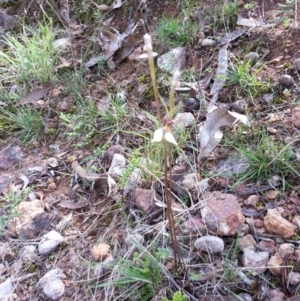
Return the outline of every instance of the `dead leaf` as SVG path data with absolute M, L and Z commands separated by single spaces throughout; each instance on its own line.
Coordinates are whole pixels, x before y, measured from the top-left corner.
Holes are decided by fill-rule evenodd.
M 213 96 L 211 103 L 214 105 L 217 101 L 219 92 L 223 87 L 226 81 L 226 79 L 228 71 L 228 64 L 227 59 L 228 61 L 228 55 L 226 47 L 219 50 L 218 61 L 218 65 L 213 85 L 212 86 L 210 91 L 210 95 Z
M 79 209 L 86 207 L 89 203 L 86 201 L 78 202 L 64 201 L 65 200 L 61 201 L 57 204 L 61 207 L 74 210 Z
M 200 144 L 200 156 L 208 154 L 218 145 L 220 138 L 222 138 L 222 134 L 220 131 L 220 127 L 224 126 L 228 126 L 228 127 L 232 126 L 235 121 L 238 120 L 242 121 L 244 124 L 249 125 L 248 118 L 244 115 L 233 112 L 230 112 L 224 109 L 217 108 L 207 114 L 206 119 L 203 126 L 200 130 L 200 132 L 197 139 Z M 219 134 L 218 139 L 216 139 L 216 134 Z
M 88 172 L 83 168 L 81 167 L 77 161 L 74 161 L 72 164 L 72 169 L 82 178 L 83 178 L 87 180 L 94 181 L 97 179 L 101 178 L 101 174 L 96 173 L 92 172 Z
M 264 25 L 264 22 L 261 20 L 255 19 L 251 17 L 248 19 L 243 17 L 239 15 L 238 14 L 237 25 L 240 25 L 248 27 L 256 27 Z
M 16 105 L 16 106 L 23 105 L 35 102 L 45 96 L 48 92 L 51 89 L 52 85 L 49 81 L 42 86 L 42 87 L 35 90 L 20 99 L 20 100 Z
M 120 0 L 115 0 L 111 6 L 110 6 L 103 4 L 99 5 L 96 3 L 92 1 L 93 4 L 101 11 L 110 11 L 114 9 L 118 8 L 122 6 L 122 1 Z

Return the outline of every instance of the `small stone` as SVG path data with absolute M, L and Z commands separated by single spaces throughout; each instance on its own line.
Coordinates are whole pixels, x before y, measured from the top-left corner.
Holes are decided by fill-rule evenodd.
M 92 253 L 94 260 L 98 262 L 102 262 L 110 253 L 109 254 L 110 247 L 109 245 L 104 243 L 100 243 L 92 248 Z
M 191 217 L 190 217 L 185 221 L 181 224 L 180 229 L 182 234 L 190 234 L 203 233 L 205 230 L 205 226 L 202 221 L 202 219 L 198 216 L 193 216 Z
M 71 103 L 70 103 L 66 101 L 62 101 L 58 103 L 57 106 L 57 110 L 60 112 L 67 112 L 69 111 L 71 107 Z
M 253 66 L 258 62 L 259 58 L 259 54 L 255 52 L 252 52 L 248 53 L 246 56 L 245 54 L 244 61 L 245 63 L 249 63 L 251 67 L 252 66 Z
M 36 246 L 32 245 L 26 245 L 20 250 L 19 255 L 22 260 L 23 261 L 27 263 L 28 262 L 36 262 L 38 258 L 38 256 Z
M 63 295 L 65 290 L 65 286 L 61 279 L 66 277 L 60 269 L 56 268 L 56 269 L 51 270 L 48 272 L 38 281 L 37 286 L 41 289 L 42 289 L 45 295 L 52 300 L 57 300 Z
M 178 47 L 174 49 L 173 49 L 167 53 L 161 56 L 157 59 L 157 64 L 158 68 L 164 71 L 168 72 L 172 74 L 176 71 L 181 69 L 184 65 L 186 60 L 186 48 L 184 47 Z
M 238 240 L 238 245 L 240 249 L 241 250 L 250 249 L 255 250 L 255 246 L 256 242 L 252 236 L 252 235 L 249 234 L 242 237 Z
M 275 249 L 275 242 L 271 240 L 272 241 L 267 241 L 263 240 L 259 242 L 259 246 L 260 246 L 265 249 L 265 250 L 271 254 L 274 253 Z
M 47 230 L 51 227 L 51 223 L 53 218 L 49 214 L 45 212 L 42 212 L 34 216 L 32 220 L 26 224 L 21 226 L 21 227 L 18 234 L 19 238 L 23 240 L 34 239 L 38 238 L 42 232 Z
M 54 88 L 52 91 L 52 95 L 55 97 L 59 96 L 61 93 L 62 92 L 58 89 Z
M 0 170 L 6 170 L 14 166 L 20 162 L 23 156 L 23 154 L 20 147 L 16 146 L 12 146 L 14 147 L 7 147 L 0 151 Z
M 292 244 L 288 243 L 284 243 L 279 246 L 278 252 L 281 256 L 282 258 L 286 258 L 285 257 L 294 253 L 294 246 Z
M 294 63 L 295 64 L 295 68 L 299 73 L 300 71 L 300 58 L 297 58 Z
M 39 254 L 43 255 L 48 254 L 55 250 L 58 245 L 62 242 L 64 241 L 64 239 L 59 233 L 54 230 L 53 230 L 43 235 L 43 236 L 38 246 L 38 248 Z
M 276 200 L 278 198 L 279 194 L 280 193 L 276 190 L 270 190 L 268 191 L 267 191 L 265 195 L 268 200 Z
M 136 188 L 135 191 L 135 199 L 136 207 L 144 213 L 147 214 L 151 213 L 157 210 L 158 208 L 155 203 L 155 201 L 153 197 L 153 193 L 152 190 L 148 189 Z
M 52 190 L 52 191 L 56 190 L 57 187 L 55 183 L 51 183 L 47 186 L 47 190 Z
M 216 236 L 214 236 L 206 235 L 199 238 L 194 242 L 194 245 L 197 250 L 204 251 L 208 253 L 216 253 L 223 252 L 224 248 L 224 241 L 220 238 Z
M 247 301 L 252 301 L 252 296 L 250 294 L 246 293 L 241 293 L 236 296 L 238 296 L 240 300 Z
M 255 219 L 254 221 L 254 225 L 256 229 L 257 227 L 259 229 L 264 227 L 264 222 L 263 221 L 259 219 Z
M 174 127 L 182 130 L 194 124 L 195 118 L 192 113 L 188 112 L 183 112 L 185 113 L 178 113 L 175 118 L 174 121 Z
M 245 205 L 251 206 L 255 208 L 256 208 L 256 206 L 259 201 L 259 196 L 257 195 L 251 195 L 244 201 Z
M 115 259 L 110 253 L 107 258 L 102 262 L 98 264 L 95 265 L 94 270 L 94 277 L 99 277 L 103 275 L 106 271 L 106 270 L 110 268 L 110 266 L 114 261 Z
M 283 86 L 286 87 L 291 87 L 294 83 L 294 79 L 289 75 L 283 75 L 278 78 L 278 83 Z
M 200 109 L 200 101 L 198 99 L 192 98 L 187 98 L 184 102 L 183 108 L 185 112 L 191 112 L 196 111 Z
M 108 172 L 111 177 L 115 177 L 121 174 L 125 168 L 126 164 L 126 160 L 124 156 L 116 153 L 113 157 L 110 168 L 109 168 Z
M 54 168 L 58 167 L 59 163 L 57 159 L 55 157 L 51 157 L 47 159 L 47 163 L 50 167 Z
M 206 38 L 202 41 L 201 45 L 204 47 L 211 47 L 215 45 L 216 45 L 217 42 L 214 40 L 207 38 Z
M 200 174 L 196 173 L 190 173 L 192 174 L 188 174 L 184 175 L 184 176 L 182 180 L 181 185 L 185 188 L 190 191 L 191 190 L 195 189 L 196 186 L 199 181 L 201 181 L 201 177 Z
M 280 291 L 276 289 L 271 289 L 273 290 L 269 290 L 268 295 L 269 300 L 268 298 L 268 300 L 275 301 L 282 301 L 286 300 L 285 295 Z M 291 299 L 290 301 L 292 301 Z
M 249 249 L 245 249 L 242 258 L 243 266 L 250 269 L 248 270 L 251 271 L 253 275 L 257 275 L 262 273 L 266 271 L 269 258 L 269 253 L 267 252 L 256 252 L 253 250 Z
M 275 276 L 280 276 L 282 272 L 281 271 L 281 266 L 283 262 L 283 260 L 280 254 L 278 253 L 277 253 L 271 257 L 268 263 L 268 268 L 270 273 Z
M 235 234 L 239 231 L 245 220 L 245 218 L 243 214 L 239 203 L 236 196 L 232 194 L 224 194 L 217 192 L 207 192 L 203 195 L 205 200 L 201 209 L 202 220 L 208 229 L 221 236 L 230 236 Z
M 300 273 L 294 272 L 290 272 L 288 275 L 288 282 L 292 285 L 298 285 L 300 281 Z
M 7 278 L 4 282 L 0 283 L 0 301 L 7 301 L 12 299 L 10 297 L 14 290 L 14 286 L 12 282 L 11 278 Z
M 297 107 L 293 109 L 292 112 L 292 116 L 291 121 L 294 126 L 298 128 L 300 128 L 300 107 Z
M 284 219 L 276 209 L 268 209 L 267 214 L 264 219 L 264 225 L 268 232 L 271 233 L 276 234 L 284 238 L 290 238 L 294 235 L 297 228 L 297 227 L 288 221 Z
M 42 201 L 38 200 L 28 202 L 26 201 L 21 202 L 15 209 L 18 214 L 17 216 L 12 218 L 13 219 L 8 220 L 7 225 L 8 231 L 10 232 L 18 235 L 20 230 L 22 226 L 24 226 L 30 222 L 31 222 L 34 217 L 39 214 L 43 212 L 44 212 L 44 204 Z

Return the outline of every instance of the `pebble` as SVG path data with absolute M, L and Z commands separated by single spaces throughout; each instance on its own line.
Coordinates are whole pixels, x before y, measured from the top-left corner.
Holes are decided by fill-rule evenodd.
M 183 107 L 186 112 L 190 112 L 199 110 L 200 108 L 200 101 L 198 99 L 192 98 L 188 98 L 184 101 L 184 105 Z
M 277 199 L 279 195 L 279 192 L 276 190 L 271 190 L 267 191 L 265 195 L 268 200 L 272 200 L 272 201 Z
M 300 107 L 295 107 L 292 112 L 292 116 L 291 121 L 294 126 L 298 128 L 300 128 Z
M 294 79 L 289 75 L 283 75 L 278 78 L 278 83 L 283 86 L 286 87 L 291 87 L 294 83 Z
M 271 257 L 268 263 L 268 269 L 271 274 L 275 276 L 280 276 L 282 272 L 281 269 L 281 265 L 283 262 L 283 260 L 280 254 L 279 253 L 275 253 L 275 255 L 271 256 Z
M 62 280 L 60 279 L 66 277 L 63 273 L 59 268 L 55 268 L 55 269 L 49 271 L 38 281 L 37 286 L 41 289 L 42 289 L 45 295 L 52 300 L 57 300 L 64 294 L 65 290 L 65 286 Z
M 194 242 L 194 245 L 197 250 L 204 251 L 208 253 L 218 253 L 223 251 L 224 249 L 224 241 L 220 238 L 216 236 L 214 236 L 206 235 L 199 238 Z
M 267 230 L 267 232 L 272 234 L 276 234 L 281 237 L 286 238 L 292 238 L 296 231 L 297 227 L 282 217 L 280 213 L 278 212 L 276 208 L 274 209 L 268 209 L 267 214 L 264 219 L 264 225 Z
M 43 236 L 38 246 L 39 255 L 40 254 L 42 254 L 43 255 L 51 253 L 52 251 L 56 249 L 56 248 L 60 243 L 64 241 L 64 239 L 59 233 L 54 230 L 53 230 L 43 235 Z
M 214 40 L 207 38 L 203 40 L 201 44 L 203 47 L 211 47 L 215 45 L 216 45 L 217 42 Z
M 109 168 L 108 172 L 111 177 L 115 177 L 121 174 L 125 168 L 126 164 L 126 160 L 124 156 L 120 154 L 116 153 L 113 157 L 110 168 Z
M 299 284 L 300 280 L 300 273 L 294 272 L 290 272 L 288 275 L 288 281 L 291 285 L 295 285 Z
M 94 260 L 98 262 L 102 262 L 110 253 L 109 254 L 110 247 L 109 245 L 104 243 L 100 243 L 92 248 L 92 253 Z
M 173 49 L 167 53 L 161 56 L 157 59 L 157 64 L 158 68 L 164 71 L 168 72 L 172 74 L 177 70 L 179 70 L 184 66 L 186 59 L 186 48 L 184 47 L 178 47 Z
M 244 249 L 244 252 L 242 258 L 243 266 L 250 269 L 248 270 L 251 271 L 253 275 L 257 275 L 262 273 L 266 271 L 269 258 L 269 253 L 267 252 L 257 252 L 251 249 Z
M 249 63 L 252 66 L 254 66 L 257 62 L 259 59 L 259 54 L 255 52 L 252 52 L 248 53 L 246 56 L 245 54 L 244 61 L 245 63 Z
M 190 173 L 192 174 L 188 174 L 184 175 L 184 176 L 182 180 L 181 185 L 188 190 L 194 190 L 197 184 L 201 179 L 201 178 L 200 174 L 196 173 Z
M 300 71 L 300 58 L 297 58 L 294 63 L 295 64 L 295 68 L 299 73 Z

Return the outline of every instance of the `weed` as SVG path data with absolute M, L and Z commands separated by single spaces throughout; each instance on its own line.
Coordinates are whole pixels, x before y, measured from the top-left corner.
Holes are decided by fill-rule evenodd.
M 121 121 L 125 120 L 129 115 L 126 107 L 123 103 L 121 99 L 116 96 L 109 95 L 108 98 L 110 105 L 106 110 L 99 111 L 95 106 L 93 100 L 89 99 L 81 99 L 81 95 L 78 99 L 78 103 L 73 114 L 60 113 L 59 116 L 62 124 L 67 127 L 66 135 L 72 138 L 77 138 L 74 146 L 81 147 L 85 146 L 91 143 L 92 138 L 96 135 L 114 135 L 116 131 L 118 131 L 125 125 Z
M 235 26 L 237 21 L 237 17 L 238 9 L 237 1 L 232 2 L 228 1 L 225 1 L 224 5 L 222 6 L 221 13 L 221 19 L 223 23 L 225 28 L 231 28 Z
M 253 2 L 248 3 L 244 4 L 244 9 L 247 10 L 251 10 L 255 5 L 255 3 Z
M 198 29 L 198 25 L 188 20 L 182 23 L 179 19 L 171 18 L 171 19 L 164 17 L 160 21 L 156 30 L 158 41 L 160 45 L 166 45 L 170 47 L 174 47 L 183 46 L 190 42 L 192 38 L 197 34 Z
M 42 119 L 40 115 L 40 112 L 35 109 L 33 109 L 22 107 L 17 107 L 11 111 L 5 110 L 2 111 L 2 116 L 8 128 L 12 131 L 19 137 L 22 142 L 26 142 L 31 141 L 37 138 L 40 133 L 42 126 Z
M 247 160 L 248 165 L 244 171 L 239 176 L 239 183 L 246 181 L 258 181 L 271 179 L 274 175 L 280 176 L 283 184 L 283 190 L 285 190 L 286 182 L 288 177 L 299 175 L 293 166 L 293 162 L 295 161 L 294 155 L 292 151 L 292 143 L 285 145 L 279 141 L 276 141 L 272 136 L 268 136 L 265 130 L 258 129 L 253 135 L 252 139 L 252 143 L 248 143 L 245 139 L 244 136 L 238 133 L 234 139 L 225 139 L 224 143 L 231 147 Z
M 264 92 L 267 92 L 271 87 L 271 83 L 260 81 L 262 80 L 257 79 L 257 75 L 260 71 L 259 69 L 252 72 L 250 66 L 250 62 L 246 62 L 246 63 L 236 60 L 235 63 L 231 62 L 230 68 L 226 79 L 226 83 L 228 86 L 237 85 L 238 89 L 243 93 L 250 95 L 259 95 Z
M 18 212 L 16 210 L 17 205 L 19 205 L 23 200 L 28 195 L 31 190 L 31 188 L 27 188 L 25 189 L 21 192 L 17 192 L 13 189 L 12 188 L 8 191 L 7 195 L 6 193 L 2 199 L 2 201 L 1 208 L 5 210 L 7 213 L 3 215 L 1 215 L 0 220 L 0 236 L 2 235 L 4 230 L 6 227 L 7 222 L 10 218 L 18 216 Z
M 56 75 L 55 72 L 55 61 L 58 54 L 58 49 L 54 48 L 53 44 L 54 36 L 51 19 L 47 22 L 39 23 L 37 28 L 34 28 L 23 26 L 23 31 L 18 38 L 12 35 L 8 35 L 4 37 L 4 42 L 8 49 L 4 52 L 0 50 L 0 58 L 2 81 L 6 83 L 13 83 L 16 81 L 20 84 L 29 83 L 33 81 L 39 83 L 44 83 L 54 80 Z
M 186 300 L 186 296 L 185 296 L 179 291 L 178 291 L 174 293 L 172 297 L 172 299 L 162 298 L 161 301 L 184 301 Z
M 132 260 L 129 259 L 119 258 L 117 266 L 115 263 L 113 268 L 115 272 L 114 279 L 111 280 L 98 285 L 98 287 L 113 287 L 116 289 L 121 289 L 122 291 L 126 291 L 126 297 L 132 300 L 140 300 L 145 301 L 149 300 L 153 297 L 155 293 L 155 289 L 161 284 L 162 278 L 162 274 L 160 265 L 157 258 L 154 257 L 147 251 L 142 254 L 135 252 Z

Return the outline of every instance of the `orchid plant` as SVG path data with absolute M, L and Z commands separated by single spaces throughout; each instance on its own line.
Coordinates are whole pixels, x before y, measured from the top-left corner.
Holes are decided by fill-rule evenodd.
M 154 52 L 153 53 L 151 36 L 149 34 L 145 34 L 144 39 L 144 51 L 146 52 L 139 56 L 142 58 L 148 58 L 151 79 L 153 88 L 157 111 L 157 118 L 160 124 L 160 128 L 155 131 L 153 137 L 152 142 L 158 142 L 163 144 L 164 156 L 164 176 L 165 196 L 167 207 L 167 213 L 168 223 L 170 231 L 170 235 L 174 252 L 174 267 L 176 270 L 178 263 L 181 263 L 180 256 L 180 250 L 178 245 L 177 238 L 175 232 L 175 226 L 172 208 L 171 193 L 171 182 L 168 180 L 171 179 L 171 169 L 167 168 L 171 166 L 171 146 L 173 145 L 177 146 L 177 143 L 172 133 L 173 120 L 174 114 L 174 101 L 175 89 L 179 86 L 180 72 L 175 70 L 172 81 L 169 98 L 169 109 L 165 117 L 161 121 L 160 107 L 157 90 L 156 83 L 155 69 L 154 62 L 154 57 L 158 54 Z M 167 176 L 169 171 L 169 177 Z

